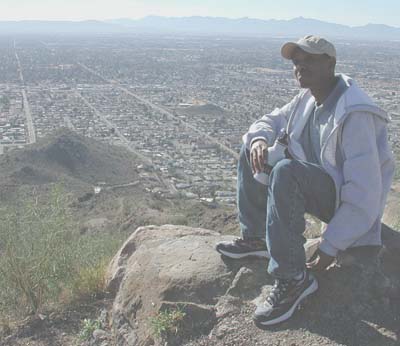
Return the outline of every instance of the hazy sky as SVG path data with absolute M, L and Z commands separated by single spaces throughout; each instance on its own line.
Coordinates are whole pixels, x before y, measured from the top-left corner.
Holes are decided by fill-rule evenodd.
M 267 19 L 289 19 L 300 16 L 349 25 L 363 25 L 369 23 L 385 24 L 400 27 L 400 0 L 332 0 L 328 1 L 318 0 L 0 0 L 0 20 L 14 20 L 37 19 L 62 20 L 104 19 L 119 18 L 138 18 L 150 15 L 173 16 L 218 16 L 235 18 L 244 17 Z

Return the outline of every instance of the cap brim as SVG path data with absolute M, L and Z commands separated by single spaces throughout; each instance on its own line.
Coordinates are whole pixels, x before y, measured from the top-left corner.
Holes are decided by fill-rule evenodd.
M 282 46 L 281 51 L 281 55 L 286 59 L 287 59 L 291 60 L 293 54 L 297 47 L 304 51 L 311 54 L 321 54 L 321 53 L 315 50 L 310 47 L 297 43 L 291 42 L 287 42 Z
M 298 46 L 299 48 L 298 44 L 297 44 L 293 42 L 288 42 L 284 44 L 281 49 L 281 54 L 285 59 L 289 59 L 290 60 L 294 51 Z

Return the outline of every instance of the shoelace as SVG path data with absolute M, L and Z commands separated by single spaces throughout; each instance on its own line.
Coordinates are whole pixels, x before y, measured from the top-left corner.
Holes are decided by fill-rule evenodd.
M 235 243 L 240 244 L 247 243 L 246 240 L 245 240 L 241 238 L 235 238 L 234 241 Z
M 276 304 L 286 292 L 289 286 L 290 282 L 291 281 L 281 280 L 275 280 L 275 283 L 270 293 L 266 299 L 268 303 L 272 306 Z

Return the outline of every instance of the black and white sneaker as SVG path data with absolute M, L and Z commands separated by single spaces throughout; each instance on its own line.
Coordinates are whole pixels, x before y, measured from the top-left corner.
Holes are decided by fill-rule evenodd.
M 237 238 L 232 241 L 223 241 L 216 244 L 216 251 L 225 256 L 230 258 L 237 259 L 241 259 L 247 257 L 255 257 L 270 258 L 265 241 L 266 240 L 260 239 L 247 239 Z
M 266 301 L 260 306 L 258 306 L 253 316 L 254 323 L 261 327 L 277 324 L 290 318 L 301 301 L 318 289 L 318 283 L 315 277 L 307 271 L 305 271 L 302 279 L 296 280 L 297 279 L 287 280 L 276 280 L 273 288 L 266 299 Z

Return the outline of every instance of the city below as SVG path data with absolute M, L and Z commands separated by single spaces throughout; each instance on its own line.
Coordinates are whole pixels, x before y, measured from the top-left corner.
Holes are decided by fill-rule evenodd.
M 0 37 L 0 154 L 20 149 L 51 133 L 58 128 L 67 127 L 83 135 L 116 145 L 120 145 L 137 154 L 147 165 L 151 165 L 168 184 L 169 193 L 179 192 L 189 198 L 213 199 L 230 204 L 235 202 L 236 178 L 236 162 L 242 141 L 242 136 L 254 120 L 288 102 L 299 90 L 293 76 L 291 63 L 279 56 L 283 39 L 138 35 L 114 35 L 80 37 L 71 35 Z M 398 159 L 400 151 L 400 42 L 337 41 L 338 54 L 337 72 L 348 74 L 384 109 L 391 115 L 390 140 Z

